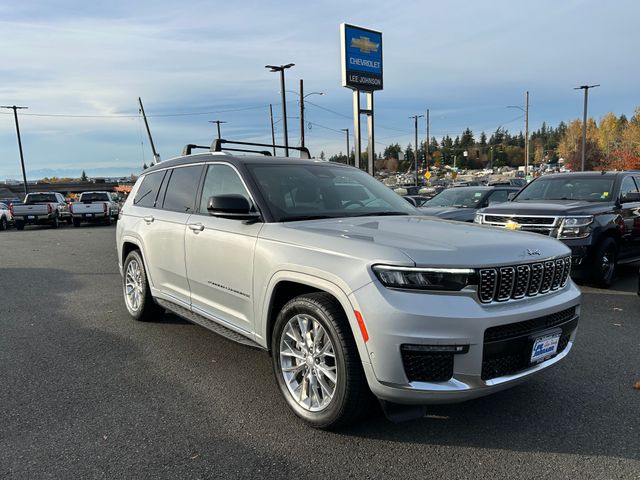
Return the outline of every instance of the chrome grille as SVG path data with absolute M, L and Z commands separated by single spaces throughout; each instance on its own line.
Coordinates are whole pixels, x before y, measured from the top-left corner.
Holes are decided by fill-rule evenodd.
M 493 226 L 505 228 L 509 222 L 514 222 L 518 224 L 518 230 L 532 232 L 550 236 L 556 236 L 558 226 L 560 222 L 560 217 L 550 216 L 521 216 L 506 214 L 485 214 L 482 223 Z
M 557 290 L 567 284 L 571 266 L 571 257 L 567 257 L 536 263 L 494 268 L 478 269 L 478 295 L 481 303 L 501 302 L 525 297 L 525 295 L 531 297 Z

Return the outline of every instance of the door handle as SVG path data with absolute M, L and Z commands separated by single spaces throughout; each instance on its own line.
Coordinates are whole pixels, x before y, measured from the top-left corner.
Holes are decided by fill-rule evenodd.
M 189 229 L 190 229 L 195 232 L 200 232 L 204 230 L 204 225 L 200 223 L 195 223 L 197 224 L 190 224 L 188 225 Z
M 152 216 L 146 216 L 142 219 L 148 224 L 154 222 L 155 218 Z

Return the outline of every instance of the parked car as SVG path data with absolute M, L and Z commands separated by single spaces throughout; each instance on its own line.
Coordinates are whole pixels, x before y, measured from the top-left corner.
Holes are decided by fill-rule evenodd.
M 422 195 L 405 195 L 402 197 L 412 205 L 416 207 L 419 207 L 424 205 L 431 197 L 426 196 Z
M 14 218 L 17 230 L 23 230 L 25 225 L 34 224 L 40 225 L 47 224 L 52 226 L 52 228 L 58 228 L 60 222 L 65 221 L 69 224 L 73 221 L 68 206 L 63 196 L 59 193 L 47 192 L 36 192 L 30 193 L 26 196 L 23 204 L 11 204 L 11 212 Z
M 70 207 L 73 217 L 73 221 L 74 227 L 79 227 L 83 221 L 91 223 L 100 222 L 110 226 L 113 221 L 117 220 L 120 209 L 120 205 L 111 192 L 98 191 L 96 192 L 83 192 L 80 196 L 77 202 L 72 203 Z
M 492 181 L 487 184 L 490 186 L 511 186 L 521 188 L 525 187 L 527 184 L 527 180 L 524 178 L 510 178 L 508 179 L 498 180 Z
M 422 205 L 419 209 L 421 213 L 446 219 L 467 222 L 473 222 L 476 213 L 478 209 L 491 205 L 508 201 L 509 194 L 517 192 L 520 188 L 508 187 L 470 187 L 457 187 L 444 190 Z
M 10 210 L 10 207 L 4 203 L 0 203 L 0 231 L 8 229 L 13 223 L 13 217 Z
M 572 249 L 573 274 L 605 288 L 611 285 L 617 264 L 634 262 L 640 259 L 640 172 L 575 172 L 560 174 L 550 174 L 537 178 L 515 196 L 510 203 L 487 207 L 476 215 L 476 222 L 505 228 L 535 232 L 561 240 Z
M 580 292 L 570 280 L 570 249 L 553 239 L 427 218 L 387 187 L 357 168 L 329 162 L 286 158 L 207 153 L 166 160 L 142 172 L 124 206 L 115 232 L 125 307 L 133 319 L 147 321 L 156 319 L 166 309 L 235 341 L 270 352 L 276 382 L 290 409 L 312 426 L 334 429 L 364 415 L 372 392 L 390 418 L 424 417 L 426 404 L 457 402 L 493 393 L 522 382 L 565 358 L 573 346 L 580 308 Z M 549 386 L 547 396 L 557 393 Z

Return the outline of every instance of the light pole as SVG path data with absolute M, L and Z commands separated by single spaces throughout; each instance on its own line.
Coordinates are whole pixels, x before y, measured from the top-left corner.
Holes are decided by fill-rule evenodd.
M 293 91 L 288 91 L 286 92 L 297 94 L 300 98 L 299 102 L 300 106 L 300 141 L 301 147 L 305 147 L 304 124 L 304 99 L 309 96 L 314 95 L 325 95 L 324 92 L 311 92 L 305 95 L 304 92 L 303 79 L 300 79 L 300 93 Z
M 19 149 L 22 171 L 23 177 L 25 198 L 28 193 L 28 189 L 25 169 L 24 162 L 23 152 L 20 133 L 17 112 L 18 109 L 28 109 L 28 107 L 18 106 L 12 105 L 14 106 L 0 106 L 0 108 L 13 109 L 16 128 Z
M 584 85 L 574 88 L 574 90 L 583 89 L 584 91 L 584 110 L 583 114 L 582 137 L 582 141 L 581 164 L 581 171 L 585 171 L 585 156 L 586 150 L 587 118 L 588 96 L 588 89 L 598 87 L 601 85 L 597 84 L 598 85 Z
M 519 106 L 509 106 L 506 108 L 517 108 L 525 113 L 525 179 L 528 175 L 529 167 L 528 169 L 530 155 L 529 148 L 528 124 L 529 110 L 529 93 L 527 90 L 526 95 L 526 109 Z
M 340 129 L 346 133 L 346 145 L 347 151 L 346 156 L 347 154 L 347 159 L 346 164 L 349 165 L 351 164 L 350 159 L 350 155 L 349 136 L 349 130 L 348 128 L 347 128 Z
M 216 120 L 212 121 L 207 122 L 209 123 L 215 123 L 217 126 L 217 130 L 218 140 L 222 139 L 221 138 L 221 133 L 220 124 L 223 123 L 227 123 L 226 121 Z
M 415 162 L 415 185 L 418 186 L 418 118 L 424 117 L 424 115 L 416 115 L 408 117 L 414 119 L 415 141 L 414 164 Z
M 283 116 L 284 142 L 285 148 L 285 155 L 289 157 L 288 139 L 287 118 L 286 109 L 285 86 L 284 71 L 289 68 L 296 64 L 290 63 L 289 64 L 277 66 L 271 65 L 266 65 L 265 68 L 267 68 L 272 72 L 280 72 L 281 93 L 281 97 Z

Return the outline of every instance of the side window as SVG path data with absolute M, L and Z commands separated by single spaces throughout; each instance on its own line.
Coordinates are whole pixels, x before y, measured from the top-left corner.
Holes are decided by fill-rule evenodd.
M 144 178 L 139 188 L 133 201 L 135 206 L 154 208 L 159 188 L 162 182 L 165 172 L 154 172 L 156 173 L 147 174 Z
M 498 190 L 493 192 L 492 193 L 488 200 L 488 204 L 499 203 L 507 202 L 508 198 L 509 191 L 503 190 Z
M 213 165 L 209 165 L 206 175 L 201 198 L 199 212 L 202 213 L 207 213 L 207 204 L 209 197 L 217 195 L 230 194 L 238 194 L 244 196 L 251 204 L 251 199 L 238 174 L 232 167 L 222 164 L 217 164 Z
M 162 209 L 179 212 L 190 213 L 194 212 L 196 194 L 198 187 L 203 167 L 200 165 L 175 168 L 172 173 L 167 186 Z
M 636 185 L 632 176 L 628 176 L 623 179 L 621 187 L 620 196 L 620 197 L 624 199 L 626 197 L 627 193 L 634 192 L 638 192 Z

